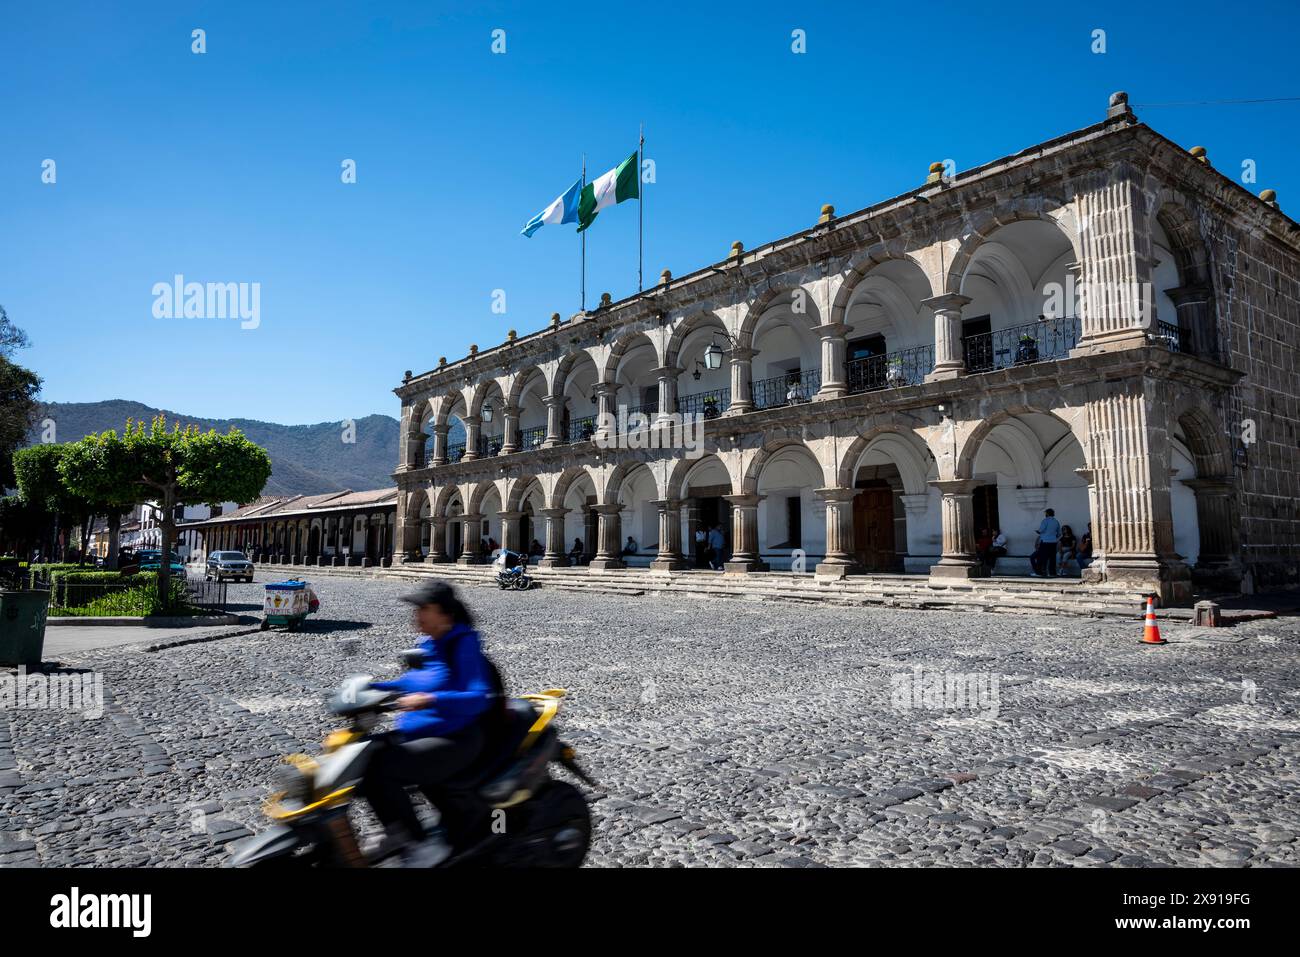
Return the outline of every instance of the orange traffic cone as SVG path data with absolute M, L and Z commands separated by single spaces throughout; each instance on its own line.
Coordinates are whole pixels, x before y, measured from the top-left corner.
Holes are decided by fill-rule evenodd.
M 1169 643 L 1160 635 L 1154 610 L 1154 599 L 1149 597 L 1147 603 L 1144 631 L 1142 639 L 1142 644 L 1153 645 L 1161 645 Z

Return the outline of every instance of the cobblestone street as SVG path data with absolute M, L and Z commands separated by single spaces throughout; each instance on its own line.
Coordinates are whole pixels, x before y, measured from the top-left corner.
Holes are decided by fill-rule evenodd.
M 1266 620 L 1207 633 L 1182 625 L 1162 625 L 1169 646 L 1142 647 L 1140 622 L 804 606 L 471 588 L 465 591 L 486 643 L 515 693 L 555 686 L 570 689 L 560 728 L 600 787 L 590 865 L 941 865 L 1037 866 L 1294 865 L 1300 862 L 1300 618 Z M 324 608 L 304 632 L 252 634 L 158 651 L 116 648 L 65 655 L 64 664 L 104 675 L 105 713 L 99 720 L 59 711 L 9 710 L 0 715 L 0 864 L 11 866 L 220 865 L 232 841 L 263 825 L 259 807 L 282 754 L 316 751 L 330 724 L 321 700 L 348 673 L 394 674 L 399 650 L 413 643 L 397 583 L 323 576 L 317 582 Z M 965 696 L 954 709 L 931 700 L 926 677 L 939 676 Z M 231 587 L 235 601 L 260 602 L 261 584 Z

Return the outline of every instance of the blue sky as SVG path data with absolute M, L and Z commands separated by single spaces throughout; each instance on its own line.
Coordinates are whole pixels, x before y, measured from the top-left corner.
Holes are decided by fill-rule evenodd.
M 1259 189 L 1274 187 L 1285 211 L 1300 211 L 1300 103 L 1147 109 L 1141 103 L 1300 95 L 1294 45 L 1300 20 L 1295 4 L 960 4 L 781 3 L 564 5 L 555 3 L 2 3 L 0 7 L 0 302 L 35 343 L 21 358 L 43 376 L 48 401 L 132 399 L 197 415 L 305 424 L 401 411 L 391 391 L 402 375 L 501 341 L 510 327 L 524 334 L 578 309 L 578 239 L 571 226 L 549 226 L 525 240 L 520 227 L 574 180 L 583 151 L 595 176 L 629 155 L 642 120 L 658 181 L 646 187 L 646 284 L 667 267 L 679 275 L 723 258 L 734 239 L 750 248 L 813 224 L 824 201 L 845 213 L 915 187 L 932 161 L 952 158 L 962 170 L 1102 119 L 1110 92 L 1127 89 L 1141 119 L 1183 146 L 1205 145 L 1216 167 L 1239 178 L 1243 158 L 1256 161 Z M 152 286 L 179 273 L 191 281 L 261 283 L 261 325 L 244 330 L 236 320 L 154 318 Z M 619 298 L 636 291 L 636 206 L 605 210 L 588 233 L 588 304 L 604 290 Z M 356 160 L 357 184 L 339 181 L 344 159 Z M 194 28 L 206 30 L 207 53 L 190 52 Z M 506 54 L 492 54 L 492 30 L 506 30 Z M 57 162 L 56 184 L 41 183 L 41 163 Z M 794 29 L 806 31 L 807 53 L 790 51 Z M 1094 29 L 1106 30 L 1106 54 L 1091 52 Z M 506 314 L 491 311 L 497 289 L 505 291 Z

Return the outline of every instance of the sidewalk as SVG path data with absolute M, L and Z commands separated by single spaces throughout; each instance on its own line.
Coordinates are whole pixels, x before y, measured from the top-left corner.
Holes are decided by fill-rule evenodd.
M 95 649 L 143 643 L 158 644 L 178 640 L 200 640 L 236 634 L 257 627 L 257 621 L 250 617 L 249 622 L 209 627 L 156 627 L 143 625 L 113 626 L 86 626 L 47 628 L 42 656 L 47 661 L 62 659 L 74 659 L 78 654 Z

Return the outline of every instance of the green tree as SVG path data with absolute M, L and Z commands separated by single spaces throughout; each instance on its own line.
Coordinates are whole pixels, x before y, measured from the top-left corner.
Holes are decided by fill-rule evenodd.
M 11 322 L 2 306 L 0 306 L 0 490 L 14 487 L 15 481 L 12 465 L 12 452 L 24 445 L 35 421 L 37 406 L 36 398 L 42 380 L 31 371 L 10 360 L 15 351 L 28 345 L 26 334 Z
M 164 416 L 157 416 L 147 430 L 143 422 L 128 420 L 122 436 L 111 430 L 70 444 L 59 468 L 66 485 L 72 492 L 94 501 L 136 504 L 155 503 L 161 510 L 162 549 L 160 594 L 170 595 L 170 563 L 176 528 L 176 506 L 220 503 L 225 501 L 248 502 L 257 499 L 272 471 L 268 453 L 233 428 L 223 436 L 214 429 L 204 432 L 192 425 L 182 428 L 178 421 L 170 430 Z
M 71 446 L 46 442 L 13 452 L 12 460 L 20 499 L 30 507 L 48 514 L 47 529 L 59 518 L 65 518 L 80 528 L 82 547 L 79 562 L 84 565 L 91 529 L 95 515 L 106 513 L 110 503 L 85 497 L 72 491 L 61 474 L 60 465 Z

